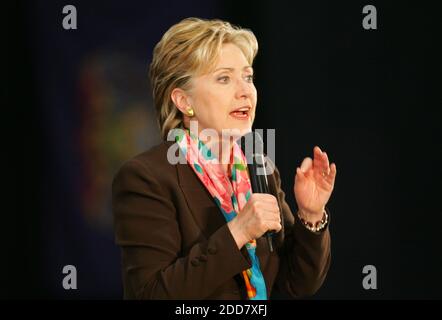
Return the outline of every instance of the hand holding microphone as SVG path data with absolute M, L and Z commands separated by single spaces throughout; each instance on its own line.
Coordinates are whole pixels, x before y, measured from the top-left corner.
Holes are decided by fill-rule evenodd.
M 265 233 L 270 230 L 277 232 L 282 229 L 279 206 L 276 198 L 272 194 L 258 193 L 253 193 L 248 202 L 235 219 L 232 220 L 227 224 L 240 250 L 243 246 L 252 239 L 256 239 L 260 237 Z
M 239 248 L 249 241 L 260 237 L 265 234 L 271 252 L 273 251 L 272 236 L 271 232 L 278 232 L 282 229 L 281 222 L 281 218 L 278 201 L 275 196 L 271 195 L 268 187 L 267 176 L 263 150 L 264 146 L 261 136 L 255 132 L 249 132 L 241 138 L 241 148 L 247 159 L 247 167 L 249 174 L 252 191 L 252 195 L 243 209 L 235 219 L 231 221 L 229 227 Z

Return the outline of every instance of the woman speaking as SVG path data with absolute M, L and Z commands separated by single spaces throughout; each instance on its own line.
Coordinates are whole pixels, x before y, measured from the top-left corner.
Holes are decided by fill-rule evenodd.
M 275 169 L 267 178 L 270 194 L 252 192 L 245 155 L 235 139 L 229 140 L 225 149 L 223 132 L 235 130 L 243 134 L 251 130 L 257 106 L 257 92 L 253 82 L 253 62 L 258 49 L 257 41 L 252 31 L 235 27 L 225 21 L 188 18 L 171 27 L 155 47 L 150 68 L 150 76 L 158 119 L 164 142 L 126 162 L 115 176 L 112 188 L 113 211 L 116 240 L 122 251 L 124 295 L 125 299 L 239 299 L 264 300 L 276 297 L 300 297 L 314 294 L 323 283 L 330 264 L 330 236 L 328 228 L 330 217 L 326 205 L 332 193 L 336 174 L 336 164 L 329 164 L 328 155 L 318 147 L 313 148 L 313 159 L 307 157 L 296 170 L 293 190 L 298 208 L 295 216 L 285 200 L 285 193 L 281 189 L 279 172 Z M 269 231 L 273 232 L 274 249 L 272 252 L 264 235 Z M 171 149 L 183 159 L 180 163 L 170 161 Z M 206 129 L 217 133 L 217 138 L 208 139 L 202 133 Z M 179 129 L 174 141 L 169 141 L 170 132 Z M 191 123 L 197 125 L 197 130 L 190 130 Z

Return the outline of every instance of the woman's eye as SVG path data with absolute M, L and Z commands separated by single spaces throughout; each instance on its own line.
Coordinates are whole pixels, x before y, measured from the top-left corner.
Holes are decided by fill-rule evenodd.
M 217 80 L 222 83 L 226 83 L 225 84 L 229 82 L 230 81 L 230 77 L 228 76 L 220 76 L 222 77 L 218 77 Z M 253 75 L 249 75 L 245 77 L 246 81 L 250 83 L 253 83 L 254 79 L 254 75 L 252 74 Z
M 246 77 L 247 81 L 249 82 L 253 82 L 254 80 L 254 75 L 249 75 L 247 76 Z
M 219 77 L 218 80 L 219 81 L 222 83 L 227 83 L 229 79 L 229 77 L 227 76 L 221 76 L 223 77 Z

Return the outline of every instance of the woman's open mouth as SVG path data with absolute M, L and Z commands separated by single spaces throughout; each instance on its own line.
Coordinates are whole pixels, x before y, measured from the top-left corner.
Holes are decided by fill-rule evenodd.
M 241 120 L 248 120 L 249 118 L 250 111 L 250 107 L 243 107 L 238 109 L 237 109 L 231 112 L 230 113 L 231 116 L 236 119 Z

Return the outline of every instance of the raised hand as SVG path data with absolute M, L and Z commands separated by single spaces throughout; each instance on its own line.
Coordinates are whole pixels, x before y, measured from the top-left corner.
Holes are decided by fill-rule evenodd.
M 316 146 L 313 151 L 314 155 L 313 160 L 308 157 L 304 159 L 300 167 L 296 168 L 296 172 L 294 186 L 294 192 L 298 207 L 303 218 L 311 222 L 315 222 L 322 219 L 324 210 L 333 190 L 336 174 L 336 166 L 333 162 L 330 166 L 326 152 L 322 152 L 320 148 Z

